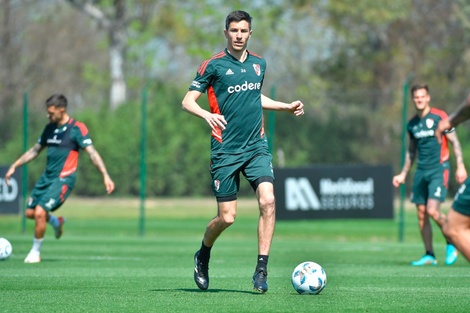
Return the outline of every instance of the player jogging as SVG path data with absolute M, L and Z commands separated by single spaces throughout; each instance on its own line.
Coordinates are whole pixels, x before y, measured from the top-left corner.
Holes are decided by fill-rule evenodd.
M 461 146 L 453 128 L 446 132 L 440 144 L 435 137 L 435 131 L 439 122 L 448 117 L 444 111 L 430 107 L 430 98 L 428 85 L 418 84 L 411 87 L 411 94 L 417 113 L 408 123 L 407 128 L 410 140 L 403 168 L 399 174 L 393 177 L 393 185 L 397 187 L 405 182 L 406 176 L 414 161 L 416 154 L 418 154 L 418 162 L 413 181 L 411 201 L 416 204 L 420 231 L 424 244 L 426 254 L 420 259 L 411 263 L 415 266 L 436 265 L 437 261 L 434 253 L 432 239 L 432 229 L 429 218 L 432 218 L 442 230 L 445 220 L 445 216 L 440 209 L 440 204 L 445 200 L 447 193 L 449 172 L 450 170 L 448 140 L 452 145 L 457 164 L 456 179 L 459 184 L 465 180 L 467 175 L 463 161 Z M 457 250 L 447 237 L 445 264 L 450 265 L 457 260 Z
M 202 63 L 199 68 L 196 76 L 182 102 L 182 106 L 184 110 L 205 120 L 212 129 L 210 164 L 210 171 L 212 179 L 212 189 L 217 201 L 218 214 L 208 223 L 201 246 L 194 256 L 194 279 L 199 289 L 206 290 L 209 285 L 208 267 L 211 249 L 219 235 L 235 221 L 237 209 L 237 194 L 239 190 L 240 174 L 244 175 L 251 185 L 256 195 L 259 206 L 258 237 L 258 257 L 252 281 L 255 290 L 263 293 L 268 290 L 267 279 L 267 265 L 275 224 L 275 203 L 273 187 L 274 174 L 263 127 L 263 109 L 287 111 L 297 116 L 304 114 L 302 101 L 287 103 L 275 101 L 261 94 L 266 67 L 266 61 L 261 57 L 247 50 L 247 44 L 252 34 L 250 14 L 243 11 L 234 11 L 226 17 L 224 33 L 228 47 Z M 210 111 L 201 108 L 197 101 L 204 91 L 208 94 Z
M 47 115 L 50 122 L 44 129 L 36 144 L 25 153 L 11 165 L 5 176 L 7 185 L 10 178 L 18 167 L 35 159 L 43 149 L 47 147 L 47 159 L 46 168 L 33 189 L 25 211 L 26 218 L 35 220 L 34 236 L 32 249 L 24 260 L 25 263 L 37 263 L 41 262 L 40 251 L 44 239 L 47 223 L 53 226 L 56 239 L 61 237 L 65 220 L 63 217 L 57 217 L 51 213 L 59 208 L 70 194 L 75 184 L 79 150 L 83 149 L 88 153 L 93 163 L 103 175 L 105 186 L 108 194 L 114 190 L 114 183 L 108 174 L 102 159 L 92 144 L 86 125 L 70 117 L 67 113 L 67 100 L 65 96 L 58 94 L 54 94 L 46 100 Z

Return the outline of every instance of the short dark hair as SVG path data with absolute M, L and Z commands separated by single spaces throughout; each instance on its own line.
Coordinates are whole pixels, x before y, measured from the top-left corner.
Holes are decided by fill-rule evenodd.
M 65 96 L 61 94 L 54 94 L 51 96 L 45 101 L 46 107 L 54 106 L 57 107 L 62 107 L 67 108 L 67 104 L 68 104 L 67 100 Z
M 428 94 L 429 94 L 429 88 L 427 84 L 419 83 L 421 84 L 417 84 L 413 85 L 410 92 L 411 92 L 411 96 L 413 96 L 415 91 L 417 90 L 424 89 L 425 89 Z
M 252 18 L 247 12 L 239 10 L 238 10 L 231 12 L 226 18 L 225 25 L 225 29 L 228 30 L 230 23 L 234 22 L 247 21 L 249 25 L 250 30 L 251 30 L 251 26 Z

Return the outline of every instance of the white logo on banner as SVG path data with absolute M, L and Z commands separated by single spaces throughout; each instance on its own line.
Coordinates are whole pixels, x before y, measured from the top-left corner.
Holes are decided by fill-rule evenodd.
M 356 181 L 351 178 L 339 178 L 337 181 L 327 178 L 320 179 L 320 199 L 316 194 L 309 180 L 304 177 L 299 178 L 286 178 L 285 182 L 286 202 L 286 209 L 290 211 L 303 210 L 301 211 L 314 210 L 336 210 L 365 209 L 370 210 L 374 208 L 374 182 L 373 178 L 368 178 L 363 181 Z
M 307 178 L 288 178 L 285 180 L 286 200 L 286 209 L 289 210 L 311 210 L 309 209 L 318 210 L 321 208 L 320 202 L 309 181 Z
M 9 186 L 8 186 L 3 178 L 0 178 L 0 202 L 12 202 L 17 198 L 18 194 L 18 184 L 16 180 L 12 177 L 11 177 L 9 181 Z

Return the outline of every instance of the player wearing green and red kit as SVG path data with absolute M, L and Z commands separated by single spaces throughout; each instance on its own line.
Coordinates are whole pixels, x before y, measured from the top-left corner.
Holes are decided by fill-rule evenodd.
M 207 289 L 209 284 L 208 267 L 211 248 L 221 233 L 234 222 L 237 209 L 237 194 L 239 190 L 240 172 L 248 180 L 256 194 L 259 205 L 258 240 L 258 257 L 253 281 L 254 289 L 260 292 L 267 292 L 267 264 L 275 223 L 275 207 L 273 185 L 274 178 L 271 161 L 263 128 L 263 109 L 288 111 L 298 116 L 303 114 L 303 104 L 299 101 L 287 103 L 272 100 L 261 93 L 266 66 L 265 59 L 247 50 L 247 44 L 252 32 L 250 15 L 243 11 L 234 11 L 227 16 L 225 24 L 224 34 L 227 40 L 227 48 L 202 63 L 197 72 L 196 76 L 182 102 L 183 109 L 205 120 L 212 129 L 211 154 L 211 164 L 212 188 L 217 201 L 218 213 L 207 226 L 200 249 L 194 256 L 195 265 L 194 278 L 198 287 L 203 290 Z M 204 91 L 208 94 L 210 111 L 201 108 L 197 101 Z
M 246 60 L 242 63 L 225 49 L 208 60 L 202 63 L 192 84 L 189 89 L 203 93 L 207 90 L 211 112 L 222 115 L 228 123 L 223 131 L 219 128 L 213 129 L 211 141 L 211 169 L 213 184 L 212 188 L 217 199 L 229 201 L 235 200 L 239 185 L 239 181 L 233 177 L 234 171 L 238 171 L 242 164 L 256 156 L 255 162 L 270 166 L 255 166 L 244 174 L 254 176 L 246 178 L 254 185 L 256 179 L 260 178 L 272 182 L 274 177 L 271 165 L 271 157 L 268 150 L 267 141 L 264 134 L 263 121 L 263 114 L 261 102 L 261 91 L 266 65 L 265 59 L 246 50 Z
M 449 151 L 447 137 L 443 138 L 442 144 L 438 143 L 434 135 L 434 131 L 440 120 L 447 118 L 447 114 L 443 111 L 435 108 L 431 108 L 428 114 L 422 117 L 415 115 L 408 123 L 407 128 L 410 140 L 416 142 L 416 148 L 418 152 L 418 158 L 416 171 L 414 176 L 411 199 L 412 202 L 418 204 L 425 204 L 428 198 L 436 199 L 441 202 L 445 201 L 447 193 L 450 166 L 449 161 Z M 453 133 L 453 129 L 446 133 Z
M 6 184 L 16 168 L 36 158 L 43 149 L 47 147 L 47 159 L 46 168 L 32 191 L 25 214 L 28 218 L 36 220 L 35 231 L 32 249 L 26 258 L 24 263 L 40 263 L 40 250 L 44 237 L 47 223 L 51 224 L 55 231 L 55 237 L 59 239 L 63 232 L 62 227 L 65 221 L 64 217 L 57 217 L 51 214 L 63 204 L 75 185 L 78 156 L 80 149 L 85 150 L 90 156 L 93 163 L 103 175 L 106 189 L 109 194 L 114 190 L 114 184 L 107 172 L 104 164 L 100 156 L 93 146 L 86 127 L 83 123 L 76 121 L 66 113 L 67 99 L 62 95 L 53 95 L 45 101 L 50 122 L 46 127 L 35 145 L 11 165 L 5 177 Z
M 39 205 L 51 212 L 59 208 L 64 202 L 73 188 L 75 184 L 79 150 L 84 149 L 92 144 L 86 125 L 73 119 L 69 118 L 67 122 L 63 125 L 59 125 L 55 123 L 51 123 L 46 126 L 42 134 L 38 140 L 38 144 L 43 147 L 47 147 L 47 157 L 46 168 L 34 188 L 26 207 L 32 209 Z
M 448 141 L 452 143 L 457 165 L 456 178 L 459 183 L 463 182 L 467 176 L 463 161 L 461 149 L 457 136 L 453 130 L 449 130 L 445 135 L 441 144 L 437 141 L 434 134 L 438 124 L 442 120 L 447 118 L 447 114 L 441 110 L 430 107 L 430 97 L 427 85 L 417 85 L 412 87 L 411 92 L 417 113 L 409 122 L 407 128 L 409 136 L 409 145 L 402 171 L 393 178 L 393 183 L 396 187 L 405 182 L 407 172 L 409 171 L 417 153 L 418 162 L 413 181 L 411 200 L 417 207 L 420 231 L 425 247 L 425 256 L 411 264 L 417 266 L 437 264 L 432 243 L 432 231 L 429 216 L 442 228 L 446 217 L 440 210 L 440 203 L 445 200 L 447 193 L 449 173 L 449 154 Z M 447 240 L 446 255 L 446 264 L 451 265 L 457 260 L 457 249 Z

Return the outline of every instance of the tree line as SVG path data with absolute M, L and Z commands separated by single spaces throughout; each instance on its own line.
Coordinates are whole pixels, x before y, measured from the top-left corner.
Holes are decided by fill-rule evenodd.
M 225 15 L 235 8 L 246 9 L 253 17 L 253 33 L 249 49 L 267 58 L 268 68 L 263 92 L 280 100 L 301 99 L 306 105 L 306 116 L 296 121 L 286 114 L 266 114 L 265 121 L 275 124 L 274 133 L 268 135 L 273 141 L 274 166 L 304 166 L 321 163 L 393 164 L 396 169 L 400 168 L 401 123 L 404 81 L 412 74 L 415 82 L 427 82 L 431 88 L 432 104 L 448 111 L 454 109 L 469 91 L 469 4 L 465 1 L 426 0 L 379 2 L 370 0 L 288 1 L 235 1 L 231 3 L 198 0 L 192 1 L 108 1 L 52 0 L 47 2 L 27 0 L 4 0 L 1 4 L 0 91 L 0 163 L 9 165 L 22 151 L 22 102 L 25 91 L 30 97 L 29 133 L 32 146 L 45 123 L 44 100 L 52 93 L 61 92 L 69 98 L 71 115 L 86 123 L 97 147 L 102 154 L 116 183 L 118 195 L 137 195 L 139 191 L 141 118 L 140 111 L 142 90 L 148 90 L 147 141 L 147 194 L 154 196 L 210 195 L 208 168 L 210 133 L 205 123 L 181 111 L 181 101 L 201 61 L 226 46 L 222 32 Z M 114 24 L 119 32 L 125 31 L 126 39 L 121 42 L 122 72 L 126 87 L 125 100 L 118 104 L 110 97 L 114 71 L 111 66 L 112 45 L 116 43 L 110 33 Z M 88 160 L 81 160 L 76 193 L 83 195 L 101 195 L 102 182 Z M 106 28 L 82 9 L 87 3 L 93 5 L 107 21 Z M 44 165 L 40 160 L 30 164 L 30 184 L 34 183 Z M 462 126 L 458 131 L 465 151 L 469 151 L 467 126 Z M 413 108 L 410 102 L 406 117 L 411 118 Z M 243 184 L 243 192 L 251 191 Z

